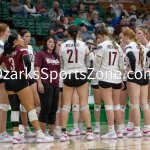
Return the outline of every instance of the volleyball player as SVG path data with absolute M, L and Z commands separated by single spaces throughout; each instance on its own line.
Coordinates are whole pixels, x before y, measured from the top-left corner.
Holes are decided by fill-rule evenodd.
M 93 80 L 92 78 L 91 85 L 92 89 L 94 98 L 94 111 L 95 123 L 95 127 L 94 132 L 95 134 L 99 134 L 100 132 L 100 118 L 101 102 L 101 98 L 99 90 L 98 78 L 97 80 L 96 76 L 92 76 Z M 93 41 L 93 40 L 88 40 L 87 43 L 88 46 L 90 51 L 90 58 L 91 66 L 89 67 L 93 68 L 93 63 L 96 52 L 96 50 L 95 52 L 96 47 Z M 99 38 L 98 39 L 97 37 L 96 42 L 97 47 L 100 43 L 99 42 Z M 96 73 L 96 70 L 93 71 Z
M 26 29 L 24 29 L 19 32 L 21 33 L 19 33 L 22 38 L 24 42 L 24 45 L 28 50 L 29 55 L 31 63 L 31 68 L 30 77 L 32 77 L 28 80 L 29 82 L 29 86 L 30 86 L 33 93 L 34 99 L 34 103 L 36 108 L 36 112 L 39 113 L 40 111 L 40 103 L 39 96 L 37 90 L 37 85 L 34 78 L 35 78 L 34 69 L 34 54 L 33 49 L 31 45 L 29 45 L 31 39 L 31 35 L 29 31 Z M 31 131 L 28 125 L 28 120 L 27 113 L 23 105 L 21 105 L 21 110 L 20 108 L 21 113 L 21 117 L 22 121 L 25 131 L 25 136 L 29 137 L 33 137 L 37 135 Z M 20 129 L 20 124 L 19 127 Z
M 61 134 L 61 115 L 62 107 L 63 103 L 62 105 L 63 99 L 63 79 L 60 79 L 59 82 L 59 99 L 58 108 L 56 113 L 56 117 L 55 126 L 56 124 L 54 131 L 54 138 L 59 139 Z M 64 40 L 60 39 L 57 39 L 56 42 L 55 51 L 59 56 L 60 47 L 63 42 L 64 44 Z
M 5 89 L 5 84 L 3 79 L 2 78 L 2 72 L 0 68 L 1 75 L 0 76 L 0 142 L 10 142 L 12 141 L 12 137 L 6 132 L 6 126 L 7 116 L 7 112 L 9 108 L 8 101 L 8 96 Z M 10 30 L 8 25 L 3 23 L 0 23 L 0 56 L 1 56 L 4 50 L 4 42 L 7 41 L 10 34 Z
M 122 40 L 125 45 L 126 43 L 125 51 L 126 49 L 126 55 L 128 58 L 128 62 L 127 62 L 129 73 L 128 71 L 127 82 L 127 88 L 128 94 L 130 98 L 132 114 L 134 118 L 134 128 L 133 132 L 129 133 L 127 136 L 130 138 L 138 138 L 142 136 L 150 136 L 150 122 L 149 118 L 150 114 L 150 111 L 147 99 L 148 93 L 148 82 L 149 82 L 146 72 L 145 74 L 146 60 L 147 50 L 142 46 L 141 45 L 138 39 L 133 30 L 129 29 L 125 29 L 127 30 L 123 31 L 123 35 Z M 140 126 L 140 110 L 139 108 L 140 104 L 144 115 L 144 128 L 141 135 Z
M 7 69 L 10 72 L 7 74 L 7 78 L 5 81 L 5 88 L 8 94 L 9 100 L 11 107 L 12 110 L 11 115 L 11 119 L 13 130 L 14 136 L 12 142 L 16 144 L 22 143 L 26 141 L 25 140 L 24 138 L 20 136 L 18 128 L 19 122 L 19 116 L 20 102 L 23 104 L 26 109 L 28 113 L 29 119 L 31 123 L 35 129 L 36 130 L 37 138 L 36 142 L 49 142 L 54 141 L 50 138 L 45 136 L 40 127 L 37 116 L 36 111 L 34 108 L 34 102 L 31 88 L 28 85 L 27 77 L 26 74 L 30 72 L 31 68 L 31 64 L 27 49 L 25 48 L 24 47 L 24 43 L 20 36 L 15 34 L 11 34 L 13 35 L 10 35 L 6 44 L 5 43 L 4 52 L 0 58 L 0 64 L 4 63 L 6 65 Z M 25 65 L 26 69 L 24 67 Z
M 136 33 L 137 37 L 142 45 L 144 45 L 149 51 L 150 49 L 150 38 L 148 41 L 148 36 L 146 36 L 150 34 L 150 32 L 149 34 L 150 30 L 148 30 L 148 27 L 146 26 L 140 26 L 136 28 Z M 148 102 L 150 105 L 150 84 L 149 82 L 148 93 Z M 150 60 L 147 56 L 147 58 L 146 61 L 147 59 L 146 64 L 147 67 L 149 70 Z
M 89 140 L 94 140 L 95 138 L 92 131 L 91 127 L 91 123 L 90 114 L 88 103 L 88 84 L 86 74 L 87 76 L 87 69 L 85 65 L 86 64 L 88 68 L 89 66 L 89 59 L 88 61 L 89 55 L 88 57 L 89 50 L 87 46 L 86 46 L 84 42 L 77 40 L 78 31 L 78 27 L 76 25 L 72 25 L 67 28 L 69 40 L 61 45 L 60 54 L 62 68 L 65 72 L 66 76 L 63 82 L 63 105 L 61 117 L 62 133 L 61 137 L 60 138 L 61 141 L 66 141 L 70 140 L 70 139 L 66 132 L 66 128 L 68 119 L 68 113 L 70 112 L 71 106 L 71 102 L 74 91 L 76 89 L 79 96 L 80 102 L 80 110 L 82 111 L 84 119 L 86 123 L 87 128 L 87 132 L 86 139 Z
M 122 81 L 121 74 L 120 72 L 117 76 L 117 72 L 121 71 L 124 69 L 123 60 L 123 52 L 121 48 L 117 43 L 110 39 L 110 36 L 107 29 L 104 25 L 101 25 L 99 30 L 98 31 L 98 35 L 101 40 L 101 42 L 98 46 L 96 55 L 94 63 L 97 70 L 100 69 L 100 70 L 102 74 L 99 75 L 99 79 L 100 93 L 103 100 L 104 100 L 106 113 L 108 122 L 108 133 L 102 136 L 101 137 L 101 138 L 105 139 L 109 139 L 118 138 L 116 137 L 122 138 L 123 136 L 123 126 L 124 128 L 120 107 L 120 96 L 122 85 Z M 114 128 L 114 117 L 116 121 L 118 126 L 117 133 L 117 135 Z

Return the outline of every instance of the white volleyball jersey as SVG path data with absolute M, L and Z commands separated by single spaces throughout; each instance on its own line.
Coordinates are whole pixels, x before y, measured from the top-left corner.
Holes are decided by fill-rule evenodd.
M 141 46 L 143 50 L 143 55 L 144 59 L 143 60 L 144 68 L 141 67 L 141 61 L 139 60 L 141 60 L 140 56 L 141 58 L 140 54 L 140 50 L 137 44 L 135 43 L 137 42 L 132 42 L 125 47 L 126 54 L 127 56 L 127 53 L 131 51 L 135 56 L 136 60 L 135 71 L 140 71 L 144 69 L 145 67 L 146 69 L 146 60 L 147 52 L 148 52 L 146 48 L 142 45 Z M 127 67 L 128 71 L 132 71 L 131 68 L 128 56 L 127 59 Z
M 0 56 L 4 51 L 4 42 L 0 40 Z
M 28 45 L 28 53 L 30 58 L 31 64 L 31 73 L 30 74 L 33 79 L 35 77 L 34 70 L 34 62 L 35 58 L 33 49 L 31 45 Z
M 4 42 L 0 40 L 0 57 L 4 51 Z M 0 79 L 4 78 L 3 77 L 1 73 L 0 75 Z M 0 68 L 0 73 L 2 69 L 1 70 L 1 65 Z
M 116 44 L 118 48 L 119 49 L 115 49 L 113 45 L 113 42 L 109 40 L 107 40 L 103 42 L 98 45 L 97 51 L 96 55 L 100 57 L 102 57 L 102 63 L 100 69 L 100 73 L 98 73 L 99 77 L 98 77 L 100 81 L 103 81 L 111 83 L 121 83 L 122 81 L 122 75 L 120 71 L 119 70 L 119 59 L 122 58 L 123 60 L 123 52 L 120 46 L 116 43 Z
M 123 81 L 127 81 L 127 58 L 125 53 L 123 53 L 123 57 L 124 67 L 123 80 Z
M 146 57 L 146 68 L 149 68 L 150 64 L 150 58 L 148 57 Z M 147 50 L 150 51 L 150 41 L 146 46 Z
M 85 44 L 85 43 L 79 40 L 76 40 L 76 48 L 75 50 L 74 42 L 73 40 L 69 40 L 65 42 L 66 43 L 61 44 L 60 53 L 60 57 L 62 57 L 64 65 L 63 71 L 64 70 L 67 74 L 71 73 L 80 72 L 87 72 L 87 69 L 85 65 L 85 55 L 90 52 L 89 51 L 88 47 Z

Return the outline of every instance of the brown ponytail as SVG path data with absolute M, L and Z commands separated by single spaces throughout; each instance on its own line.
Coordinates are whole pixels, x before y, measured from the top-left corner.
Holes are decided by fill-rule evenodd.
M 140 59 L 141 63 L 140 61 L 141 65 L 142 69 L 144 66 L 143 62 L 144 60 L 143 50 L 139 41 L 137 37 L 135 35 L 135 39 L 134 37 L 136 43 L 137 43 L 138 46 L 140 50 Z

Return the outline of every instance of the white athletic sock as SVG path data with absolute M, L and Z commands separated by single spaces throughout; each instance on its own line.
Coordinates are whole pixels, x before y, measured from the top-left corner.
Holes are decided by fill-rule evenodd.
M 20 136 L 19 131 L 15 132 L 13 132 L 15 138 L 16 137 L 20 138 Z
M 83 123 L 79 123 L 79 128 L 83 128 Z
M 96 127 L 100 127 L 100 123 L 99 122 L 95 122 Z
M 45 136 L 43 132 L 41 131 L 43 130 L 37 130 L 36 132 L 37 136 L 42 138 L 43 137 Z
M 133 129 L 134 127 L 134 123 L 132 122 L 128 122 L 127 127 L 129 129 Z
M 124 127 L 124 124 L 120 124 L 122 125 L 117 125 L 118 129 L 117 127 L 118 131 L 122 131 Z
M 78 123 L 74 123 L 74 128 L 77 129 L 79 128 Z
M 150 125 L 144 125 L 144 127 L 143 131 L 145 132 L 150 130 Z
M 55 129 L 60 130 L 61 130 L 61 126 L 56 126 Z
M 114 125 L 110 126 L 108 126 L 108 132 L 114 132 L 115 130 L 114 129 Z
M 134 126 L 134 132 L 140 132 L 140 126 Z
M 25 131 L 29 131 L 29 126 L 25 126 L 24 129 L 25 127 Z

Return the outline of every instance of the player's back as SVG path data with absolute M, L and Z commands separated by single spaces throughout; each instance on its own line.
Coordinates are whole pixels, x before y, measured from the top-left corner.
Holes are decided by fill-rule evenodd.
M 120 47 L 116 42 L 116 47 L 117 45 L 118 49 L 115 48 L 112 41 L 109 41 L 107 40 L 105 41 L 98 46 L 98 49 L 102 50 L 101 49 L 105 52 L 103 52 L 103 56 L 101 68 L 108 71 L 110 70 L 111 71 L 117 71 L 119 70 L 119 66 L 118 62 L 120 55 L 123 55 L 122 49 Z
M 76 40 L 76 45 L 75 47 L 74 42 L 73 40 L 69 40 L 67 41 L 61 45 L 60 51 L 60 55 L 63 59 L 64 65 L 64 71 L 66 71 L 66 73 L 73 72 L 87 72 L 87 68 L 86 68 L 84 60 L 85 60 L 85 56 L 89 51 L 88 47 L 85 44 L 85 43 L 79 40 Z

